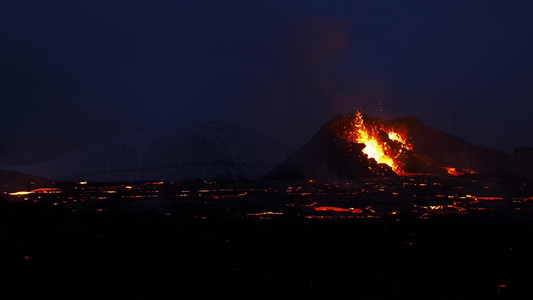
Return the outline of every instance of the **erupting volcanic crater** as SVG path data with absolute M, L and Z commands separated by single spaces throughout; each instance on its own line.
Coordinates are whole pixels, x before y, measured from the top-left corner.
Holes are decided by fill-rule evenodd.
M 414 173 L 422 173 L 464 175 L 481 173 L 490 174 L 504 172 L 511 161 L 511 155 L 502 151 L 476 146 L 458 138 L 428 127 L 414 117 L 385 120 L 368 116 L 359 111 L 351 115 L 337 115 L 329 122 L 325 124 L 311 140 L 270 173 L 266 178 L 287 179 L 356 178 L 361 177 L 407 175 Z
M 395 172 L 399 174 L 403 174 L 405 169 L 405 165 L 408 159 L 409 153 L 413 148 L 409 140 L 408 131 L 407 126 L 400 124 L 389 124 L 383 120 L 370 118 L 358 111 L 355 115 L 349 116 L 342 116 L 334 119 L 332 126 L 339 137 L 344 140 L 351 143 L 362 144 L 365 146 L 362 150 L 369 160 L 373 160 L 379 164 L 384 164 L 389 167 Z

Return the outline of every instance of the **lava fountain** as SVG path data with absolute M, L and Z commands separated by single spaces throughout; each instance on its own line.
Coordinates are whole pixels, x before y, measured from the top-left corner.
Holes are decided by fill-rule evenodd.
M 349 131 L 345 138 L 351 142 L 357 143 L 365 145 L 363 152 L 369 158 L 376 160 L 376 162 L 390 166 L 392 170 L 399 174 L 403 174 L 405 165 L 407 150 L 412 150 L 413 148 L 409 141 L 406 128 L 396 127 L 386 123 L 382 120 L 378 119 L 365 119 L 361 112 L 357 111 L 353 118 L 351 126 L 347 128 Z

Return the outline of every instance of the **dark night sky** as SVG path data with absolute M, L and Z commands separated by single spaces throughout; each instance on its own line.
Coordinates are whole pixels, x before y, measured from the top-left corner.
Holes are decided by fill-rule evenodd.
M 323 123 L 337 113 L 352 113 L 358 106 L 371 115 L 383 117 L 415 116 L 428 125 L 480 145 L 509 151 L 518 146 L 533 146 L 533 1 L 396 1 L 147 1 L 117 1 L 71 0 L 37 1 L 3 0 L 0 4 L 0 153 L 15 153 L 37 151 L 60 151 L 126 132 L 206 120 L 225 120 L 244 125 L 296 148 L 309 139 Z

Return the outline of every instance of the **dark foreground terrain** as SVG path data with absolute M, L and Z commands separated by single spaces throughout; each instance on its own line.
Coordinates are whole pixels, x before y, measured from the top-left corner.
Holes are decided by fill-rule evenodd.
M 265 189 L 255 193 L 211 186 L 211 198 L 203 185 L 197 189 L 206 195 L 195 194 L 191 185 L 185 191 L 189 195 L 149 205 L 153 199 L 139 205 L 137 195 L 153 195 L 153 187 L 128 186 L 129 192 L 114 186 L 115 193 L 109 193 L 110 187 L 87 187 L 77 198 L 72 195 L 80 186 L 62 187 L 60 195 L 39 192 L 6 198 L 0 206 L 0 253 L 1 283 L 4 294 L 14 290 L 14 298 L 81 298 L 114 299 L 118 298 L 147 299 L 162 298 L 195 299 L 203 298 L 294 299 L 528 299 L 533 293 L 533 224 L 527 189 L 507 190 L 514 186 L 499 182 L 489 188 L 475 179 L 404 177 L 379 181 L 352 183 L 352 187 L 310 184 L 300 187 Z M 182 188 L 168 186 L 164 188 L 158 183 L 160 194 Z M 103 199 L 97 191 L 119 198 Z M 493 190 L 490 195 L 465 194 Z M 85 199 L 84 204 L 72 204 L 81 199 Z

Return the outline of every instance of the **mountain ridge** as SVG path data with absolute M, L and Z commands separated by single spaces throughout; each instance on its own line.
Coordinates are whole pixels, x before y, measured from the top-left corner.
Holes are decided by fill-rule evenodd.
M 263 176 L 285 158 L 291 152 L 288 148 L 266 137 L 239 125 L 220 122 L 202 122 L 179 129 L 171 127 L 132 133 L 101 141 L 76 152 L 48 162 L 25 166 L 11 166 L 3 169 L 39 175 L 58 180 L 128 181 L 172 180 L 177 181 L 203 179 L 255 179 Z

